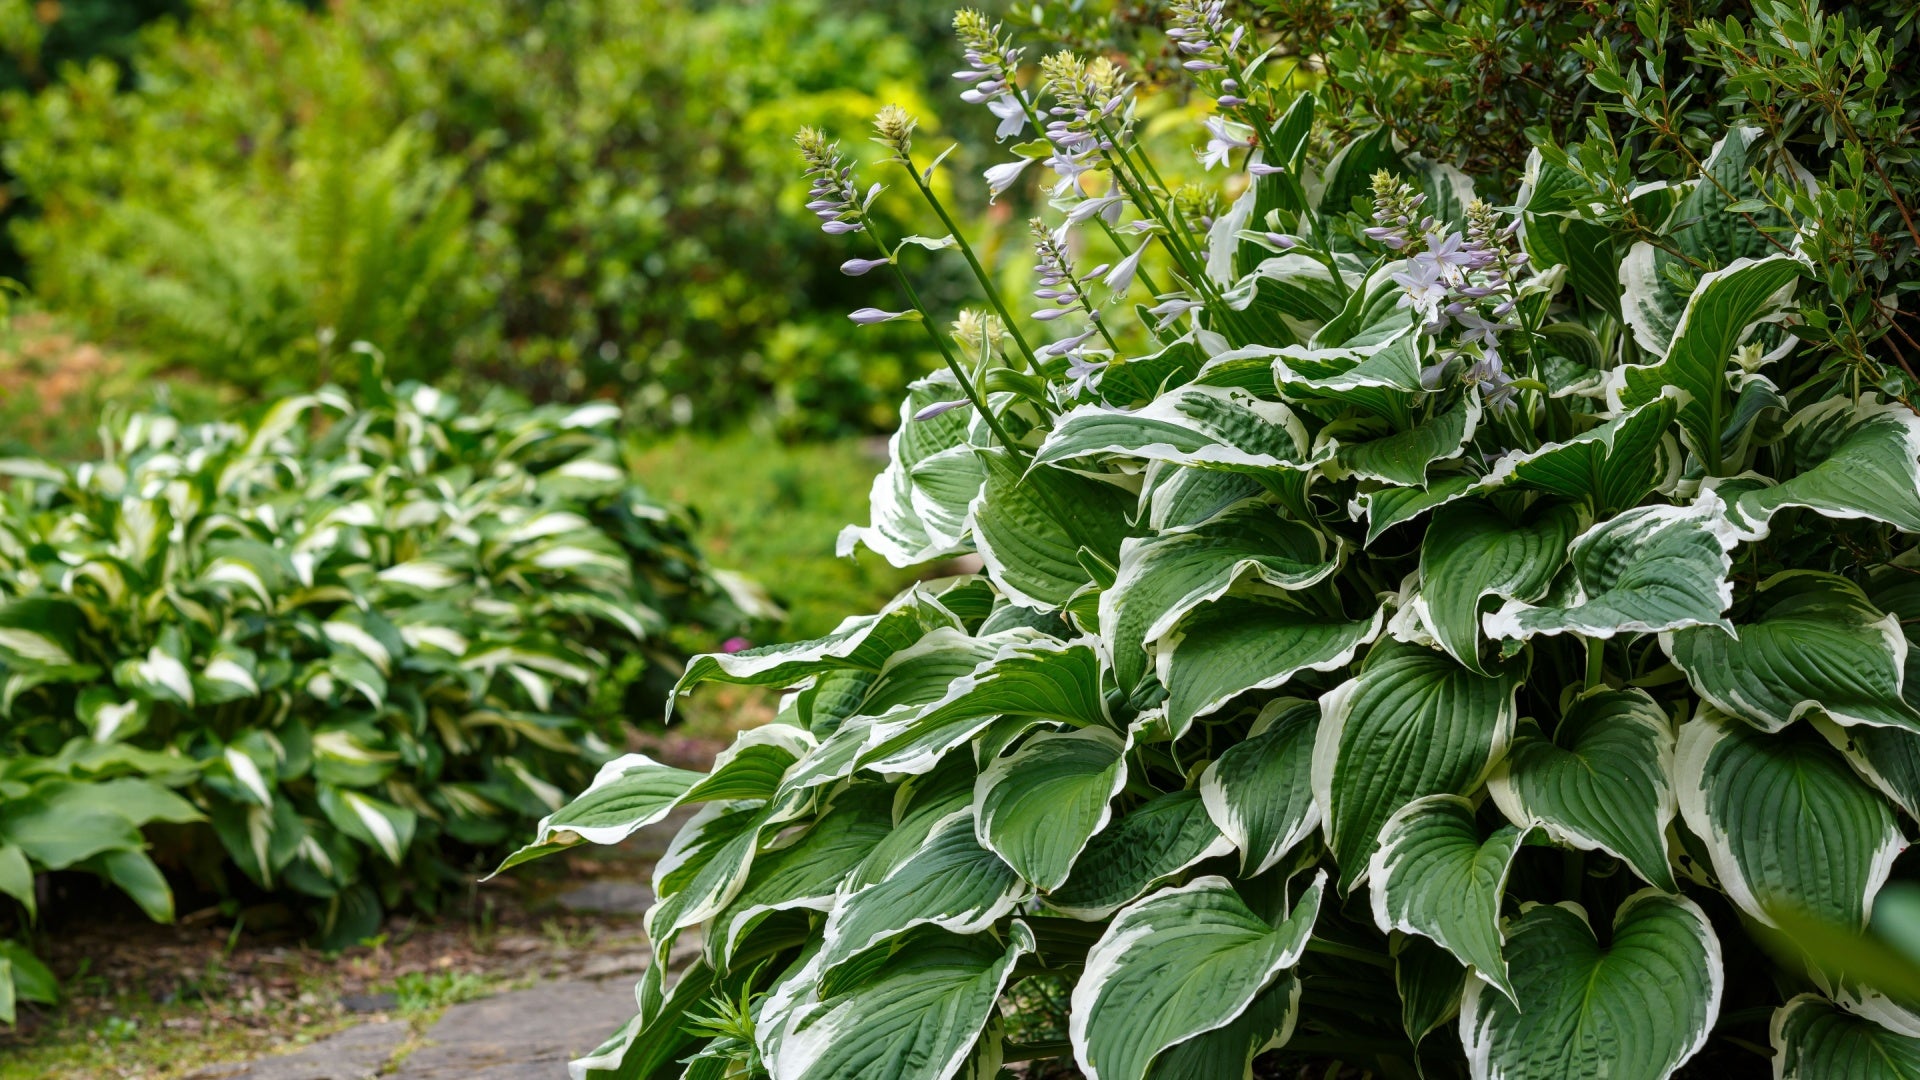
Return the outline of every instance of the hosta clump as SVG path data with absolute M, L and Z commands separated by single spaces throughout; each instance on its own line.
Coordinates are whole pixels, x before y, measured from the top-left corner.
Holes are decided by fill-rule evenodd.
M 694 811 L 658 868 L 638 1014 L 576 1077 L 983 1078 L 1021 1061 L 1067 1058 L 1090 1080 L 1244 1077 L 1263 1053 L 1283 1069 L 1521 1078 L 1749 1075 L 1774 1060 L 1779 1076 L 1894 1076 L 1920 1057 L 1920 1005 L 1820 951 L 1801 964 L 1775 928 L 1802 927 L 1858 942 L 1920 808 L 1920 694 L 1906 677 L 1920 571 L 1920 417 L 1866 386 L 1907 386 L 1828 339 L 1796 336 L 1830 301 L 1802 244 L 1827 188 L 1772 132 L 1733 126 L 1685 182 L 1635 192 L 1631 220 L 1610 213 L 1580 152 L 1543 148 L 1517 192 L 1494 192 L 1376 132 L 1315 156 L 1315 98 L 1268 81 L 1255 42 L 1214 3 L 1174 4 L 1170 37 L 1214 102 L 1204 163 L 1240 165 L 1223 197 L 1166 183 L 1139 141 L 1150 108 L 1110 61 L 1050 56 L 1030 88 L 1008 73 L 1022 58 L 985 18 L 962 15 L 972 97 L 1038 135 L 989 184 L 1050 171 L 1038 326 L 1016 317 L 995 273 L 978 274 L 990 308 L 943 332 L 915 296 L 903 263 L 966 238 L 892 240 L 867 213 L 877 193 L 818 132 L 801 137 L 821 219 L 897 273 L 908 307 L 854 318 L 919 320 L 948 362 L 905 401 L 869 524 L 844 538 L 905 565 L 975 551 L 982 574 L 918 587 L 819 640 L 694 659 L 681 681 L 781 688 L 783 709 L 699 774 L 631 755 L 614 761 L 508 865 L 581 842 L 612 843 L 685 807 Z M 876 127 L 893 163 L 945 220 L 907 121 L 884 113 Z M 1064 1033 L 1009 1041 L 1045 1025 L 1007 1011 L 1065 994 Z M 697 933 L 701 959 L 670 971 L 670 951 Z
M 681 512 L 650 499 L 622 464 L 613 407 L 535 408 L 501 398 L 472 409 L 429 387 L 373 385 L 357 399 L 334 388 L 273 403 L 252 422 L 183 426 L 163 414 L 139 414 L 107 426 L 101 459 L 72 465 L 29 459 L 0 463 L 9 479 L 0 516 L 0 703 L 5 715 L 0 778 L 0 888 L 31 907 L 36 870 L 97 870 L 163 918 L 171 901 L 137 828 L 153 820 L 207 826 L 155 835 L 159 857 L 209 884 L 250 896 L 266 891 L 311 911 L 327 939 L 349 944 L 376 929 L 383 906 L 434 904 L 441 888 L 465 879 L 462 865 L 560 805 L 616 749 L 623 692 L 643 708 L 657 705 L 679 665 L 663 635 L 670 625 L 732 632 L 744 615 L 690 545 Z M 49 812 L 67 826 L 51 835 L 42 825 Z

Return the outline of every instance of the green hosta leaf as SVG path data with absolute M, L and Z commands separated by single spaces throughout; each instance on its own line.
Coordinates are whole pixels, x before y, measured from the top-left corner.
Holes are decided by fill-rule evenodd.
M 1102 663 L 1093 638 L 1064 643 L 1042 638 L 1028 639 L 1030 632 L 1012 631 L 1013 643 L 1003 646 L 968 675 L 952 680 L 942 697 L 903 718 L 876 723 L 868 748 L 859 756 L 860 767 L 887 774 L 924 773 L 933 768 L 947 752 L 967 741 L 998 715 L 1015 715 L 1079 726 L 1112 726 L 1101 687 Z
M 106 851 L 142 849 L 143 843 L 137 828 L 122 815 L 110 809 L 97 806 L 63 805 L 41 793 L 0 804 L 0 842 L 19 848 L 38 866 L 47 870 L 61 870 Z
M 1052 608 L 1062 607 L 1091 579 L 1078 554 L 1084 547 L 1110 564 L 1117 563 L 1121 541 L 1130 531 L 1127 522 L 1136 499 L 1121 488 L 1059 469 L 1038 465 L 1023 471 L 1003 450 L 981 451 L 987 470 L 987 482 L 971 509 L 977 546 L 989 577 L 1011 600 L 1029 607 Z
M 1709 492 L 1691 507 L 1651 506 L 1629 511 L 1592 527 L 1573 542 L 1569 555 L 1573 576 L 1566 597 L 1551 597 L 1537 606 L 1514 599 L 1483 619 L 1485 632 L 1493 638 L 1519 638 L 1566 633 L 1606 639 L 1618 633 L 1649 633 L 1695 626 L 1732 627 L 1721 615 L 1732 602 L 1731 554 L 1738 540 L 1723 516 L 1724 504 Z
M 954 400 L 963 396 L 952 374 L 940 372 L 912 384 L 901 406 L 900 423 L 889 440 L 889 465 L 872 481 L 870 526 L 848 526 L 839 537 L 839 554 L 850 555 L 855 544 L 863 544 L 897 567 L 910 566 L 964 551 L 958 527 L 983 478 L 966 438 L 972 410 L 955 409 L 916 421 L 914 416 L 937 402 Z
M 1069 1031 L 1076 1059 L 1090 1080 L 1144 1080 L 1156 1057 L 1172 1046 L 1232 1023 L 1303 953 L 1318 915 L 1325 876 L 1321 873 L 1280 926 L 1271 926 L 1252 912 L 1223 877 L 1203 877 L 1181 887 L 1162 890 L 1120 913 L 1088 954 L 1085 968 L 1072 993 Z
M 977 842 L 971 812 L 954 813 L 934 828 L 923 846 L 879 883 L 852 892 L 837 904 L 827 920 L 821 959 L 825 971 L 874 945 L 918 926 L 931 925 L 960 934 L 979 933 L 1006 915 L 1032 893 L 1010 866 Z
M 1198 788 L 1209 817 L 1240 853 L 1241 877 L 1254 878 L 1271 868 L 1319 827 L 1321 814 L 1312 794 L 1311 777 L 1312 750 L 1319 717 L 1315 703 L 1284 698 L 1266 705 L 1245 739 L 1227 748 L 1202 774 Z
M 1365 541 L 1369 546 L 1382 534 L 1394 526 L 1414 519 L 1430 511 L 1468 496 L 1480 489 L 1481 477 L 1468 474 L 1453 474 L 1435 478 L 1424 487 L 1387 486 L 1357 493 L 1350 507 L 1350 514 L 1355 521 L 1364 518 L 1368 523 Z
M 977 840 L 1042 892 L 1054 890 L 1066 881 L 1074 862 L 1093 835 L 1105 828 L 1110 818 L 1110 802 L 1126 783 L 1125 740 L 1104 727 L 1065 732 L 1039 731 L 1011 753 L 992 761 L 977 780 L 974 797 Z
M 1116 583 L 1100 597 L 1100 635 L 1113 659 L 1115 675 L 1123 691 L 1135 687 L 1151 667 L 1144 647 L 1168 634 L 1182 617 L 1199 605 L 1220 598 L 1241 581 L 1256 580 L 1279 589 L 1303 588 L 1325 578 L 1339 566 L 1323 533 L 1284 518 L 1270 506 L 1251 502 L 1194 527 L 1122 542 Z
M 25 908 L 29 920 L 37 919 L 37 896 L 35 886 L 35 873 L 24 850 L 14 843 L 0 843 L 0 893 L 11 897 Z
M 1460 1032 L 1474 1076 L 1529 1080 L 1610 1076 L 1664 1080 L 1696 1053 L 1706 1041 L 1719 1011 L 1723 982 L 1719 942 L 1703 912 L 1689 900 L 1646 890 L 1628 898 L 1616 912 L 1608 946 L 1603 950 L 1582 910 L 1574 904 L 1532 906 L 1507 927 L 1506 957 L 1520 1008 L 1476 980 L 1469 980 L 1461 1007 Z
M 1383 826 L 1368 872 L 1374 919 L 1384 932 L 1397 930 L 1433 939 L 1490 984 L 1512 998 L 1514 994 L 1501 954 L 1500 909 L 1510 865 L 1524 838 L 1523 829 L 1503 825 L 1483 840 L 1471 802 L 1457 795 L 1436 795 L 1415 800 L 1398 810 Z
M 1205 859 L 1232 853 L 1234 845 L 1212 824 L 1199 793 L 1189 789 L 1161 795 L 1125 814 L 1093 838 L 1075 865 L 1076 871 L 1063 886 L 1046 896 L 1046 904 L 1072 917 L 1089 921 L 1101 919 L 1142 895 L 1155 884 Z
M 1844 727 L 1830 722 L 1816 714 L 1812 719 L 1813 724 L 1848 760 L 1859 774 L 1911 816 L 1920 817 L 1920 735 L 1904 728 L 1890 728 L 1859 725 Z
M 1573 499 L 1584 499 L 1597 514 L 1609 514 L 1635 506 L 1652 489 L 1663 488 L 1678 477 L 1681 457 L 1666 433 L 1677 413 L 1677 403 L 1670 397 L 1663 397 L 1562 442 L 1549 443 L 1533 451 L 1512 451 L 1495 460 L 1489 473 L 1476 487 L 1482 490 L 1513 484 Z
M 170 888 L 159 868 L 143 850 L 121 850 L 104 853 L 89 861 L 88 866 L 110 881 L 136 903 L 147 916 L 155 922 L 170 923 L 174 921 L 174 901 Z
M 1223 387 L 1189 386 L 1165 394 L 1139 410 L 1124 412 L 1098 406 L 1079 406 L 1060 418 L 1036 455 L 1036 465 L 1089 458 L 1119 458 L 1256 471 L 1303 468 L 1309 443 L 1302 423 L 1286 405 L 1259 400 L 1246 392 Z
M 1555 841 L 1582 850 L 1601 850 L 1623 860 L 1643 879 L 1667 892 L 1677 891 L 1667 856 L 1666 834 L 1677 808 L 1672 782 L 1675 735 L 1667 715 L 1643 692 L 1602 690 L 1576 699 L 1556 726 L 1551 740 L 1525 725 L 1488 782 L 1492 797 L 1509 821 L 1542 828 Z
M 1773 1014 L 1769 1037 L 1775 1054 L 1774 1075 L 1782 1080 L 1913 1080 L 1920 1077 L 1920 1038 L 1899 1034 L 1843 1010 L 1813 993 L 1795 996 Z
M 1466 969 L 1446 950 L 1425 937 L 1399 934 L 1393 943 L 1395 985 L 1401 1000 L 1401 1021 L 1409 1040 L 1417 1048 L 1427 1036 L 1457 1015 L 1467 979 Z
M 1141 503 L 1149 528 L 1157 533 L 1202 524 L 1264 490 L 1258 480 L 1245 474 L 1176 465 L 1165 462 L 1150 462 L 1144 471 Z
M 717 756 L 709 773 L 684 793 L 681 802 L 769 799 L 775 795 L 789 770 L 816 746 L 812 736 L 803 729 L 782 722 L 775 722 L 739 733 L 733 744 Z
M 1183 733 L 1194 718 L 1212 713 L 1245 691 L 1281 687 L 1303 670 L 1331 671 L 1349 664 L 1357 650 L 1378 636 L 1385 622 L 1385 609 L 1376 610 L 1370 618 L 1350 622 L 1306 611 L 1278 598 L 1230 597 L 1204 607 L 1189 616 L 1160 649 L 1156 657 L 1161 680 L 1168 688 L 1167 717 L 1175 733 Z
M 1871 903 L 1905 843 L 1891 807 L 1849 769 L 1840 754 L 1802 724 L 1771 735 L 1703 707 L 1698 717 L 1680 728 L 1675 773 L 1680 811 L 1689 829 L 1705 843 L 1715 874 L 1732 901 L 1751 917 L 1771 925 L 1768 906 L 1784 902 L 1841 925 L 1864 926 Z
M 676 837 L 654 869 L 652 885 L 658 900 L 645 914 L 645 930 L 655 949 L 657 963 L 664 963 L 680 930 L 704 922 L 722 912 L 744 888 L 762 839 L 768 830 L 796 816 L 801 799 L 790 799 L 784 804 L 733 803 L 708 803 Z
M 1515 695 L 1520 679 L 1517 670 L 1491 678 L 1477 675 L 1438 650 L 1388 641 L 1375 647 L 1358 676 L 1323 695 L 1311 777 L 1330 847 L 1341 870 L 1343 891 L 1363 880 L 1382 828 L 1391 816 L 1413 800 L 1427 795 L 1468 793 L 1481 784 L 1509 741 L 1516 721 Z
M 905 941 L 869 978 L 833 991 L 826 999 L 800 1005 L 767 1065 L 775 1080 L 869 1080 L 880 1077 L 902 1080 L 948 1080 L 961 1069 L 981 1031 L 996 1014 L 996 1005 L 1015 963 L 1034 948 L 1032 936 L 1023 923 L 1015 921 L 1005 944 L 984 936 L 964 937 L 938 930 L 924 931 Z
M 674 690 L 674 698 L 707 681 L 751 685 L 787 687 L 829 670 L 850 669 L 878 672 L 890 657 L 940 627 L 964 631 L 959 619 L 920 586 L 901 594 L 876 615 L 849 618 L 832 634 L 812 641 L 744 650 L 734 653 L 703 654 L 692 659 Z
M 1481 409 L 1478 396 L 1469 394 L 1460 404 L 1409 429 L 1366 441 L 1345 443 L 1339 447 L 1332 470 L 1335 475 L 1348 475 L 1408 487 L 1426 487 L 1428 468 L 1434 463 L 1458 457 L 1472 439 L 1480 421 Z
M 1155 1058 L 1148 1075 L 1153 1080 L 1183 1080 L 1200 1077 L 1241 1080 L 1252 1076 L 1252 1061 L 1265 1050 L 1283 1046 L 1290 1040 L 1298 1017 L 1301 983 L 1293 973 L 1283 973 L 1232 1022 L 1172 1046 Z
M 1760 586 L 1757 619 L 1739 624 L 1736 637 L 1717 627 L 1697 627 L 1663 635 L 1660 643 L 1699 694 L 1718 709 L 1770 731 L 1779 730 L 1810 710 L 1818 710 L 1838 723 L 1898 727 L 1920 732 L 1920 712 L 1902 698 L 1907 642 L 1895 615 L 1880 613 L 1851 581 L 1832 575 L 1800 570 L 1779 575 Z
M 1539 509 L 1523 523 L 1514 521 L 1487 502 L 1460 502 L 1437 510 L 1421 549 L 1421 593 L 1416 605 L 1424 624 L 1447 652 L 1476 673 L 1488 674 L 1479 657 L 1480 621 L 1484 601 L 1489 597 L 1524 602 L 1538 600 L 1546 591 L 1581 523 L 1574 508 L 1560 504 Z
M 795 839 L 757 856 L 738 895 L 717 918 L 708 936 L 709 955 L 724 969 L 738 942 L 760 919 L 773 912 L 801 908 L 827 912 L 832 907 L 840 885 L 893 828 L 892 808 L 894 788 L 877 784 L 858 784 L 835 796 L 822 816 Z
M 418 818 L 414 811 L 356 791 L 320 784 L 317 802 L 330 823 L 342 832 L 373 847 L 392 864 L 399 865 L 412 842 Z
M 1727 379 L 1728 362 L 1750 326 L 1769 312 L 1781 293 L 1805 271 L 1805 266 L 1792 255 L 1775 254 L 1757 259 L 1736 259 L 1724 268 L 1702 275 L 1689 300 L 1660 363 L 1619 368 L 1609 392 L 1626 409 L 1648 404 L 1674 386 L 1684 395 L 1677 415 L 1690 449 L 1707 462 L 1719 463 L 1722 434 L 1732 413 Z
M 678 804 L 683 795 L 706 777 L 697 772 L 666 766 L 643 754 L 629 754 L 603 765 L 590 786 L 566 806 L 540 821 L 534 841 L 507 857 L 495 873 L 579 843 L 615 844 L 642 828 L 664 819 Z
M 1730 517 L 1750 539 L 1767 536 L 1771 517 L 1783 507 L 1804 507 L 1831 518 L 1879 520 L 1909 533 L 1920 532 L 1920 419 L 1903 405 L 1876 402 L 1870 395 L 1859 405 L 1847 398 L 1833 398 L 1795 413 L 1772 452 L 1780 465 L 1780 483 L 1747 488 L 1731 501 Z

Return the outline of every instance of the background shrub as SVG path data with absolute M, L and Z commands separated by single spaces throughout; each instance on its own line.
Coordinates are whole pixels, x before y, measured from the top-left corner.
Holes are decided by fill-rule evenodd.
M 678 666 L 666 630 L 712 643 L 770 612 L 739 579 L 710 572 L 689 544 L 681 512 L 651 500 L 624 466 L 609 404 L 534 409 L 503 393 L 472 408 L 421 384 L 374 384 L 357 400 L 334 387 L 278 401 L 250 422 L 183 426 L 164 414 L 134 414 L 103 432 L 106 454 L 83 464 L 10 459 L 0 522 L 0 661 L 9 769 L 36 785 L 83 780 L 139 785 L 162 820 L 211 824 L 158 837 L 160 858 L 222 893 L 297 901 L 312 909 L 325 939 L 348 944 L 372 932 L 385 906 L 434 907 L 443 891 L 469 882 L 474 859 L 553 807 L 618 747 L 631 716 L 653 715 Z M 137 819 L 81 854 L 50 852 L 9 833 L 36 795 L 8 796 L 0 837 L 39 869 L 98 868 L 160 914 L 166 890 L 138 848 Z M 159 781 L 186 798 L 164 797 L 122 775 Z M 108 796 L 75 782 L 70 796 L 93 804 Z

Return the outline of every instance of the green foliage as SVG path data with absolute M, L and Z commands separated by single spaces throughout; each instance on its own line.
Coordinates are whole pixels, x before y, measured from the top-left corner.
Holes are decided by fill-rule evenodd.
M 659 956 L 639 984 L 637 1017 L 574 1068 L 583 1077 L 765 1074 L 778 1080 L 989 1077 L 1011 1062 L 1067 1056 L 1089 1080 L 1249 1076 L 1261 1054 L 1278 1073 L 1510 1077 L 1742 1075 L 1775 1060 L 1780 1076 L 1897 1076 L 1920 1055 L 1920 1010 L 1903 966 L 1860 957 L 1907 934 L 1900 857 L 1920 806 L 1920 693 L 1909 680 L 1920 553 L 1920 420 L 1902 358 L 1896 286 L 1920 236 L 1847 251 L 1816 245 L 1828 207 L 1859 207 L 1883 224 L 1911 213 L 1905 186 L 1855 183 L 1865 162 L 1908 153 L 1887 109 L 1912 110 L 1884 43 L 1901 30 L 1771 4 L 1748 25 L 1674 23 L 1660 3 L 1632 5 L 1633 33 L 1561 34 L 1604 5 L 1539 5 L 1560 76 L 1596 91 L 1522 157 L 1518 189 L 1421 155 L 1342 107 L 1352 86 L 1305 93 L 1219 4 L 1178 3 L 1167 36 L 1214 107 L 1203 155 L 1234 167 L 1221 190 L 1167 186 L 1142 136 L 1170 115 L 1127 68 L 1056 54 L 1025 84 L 999 28 L 969 12 L 956 21 L 982 101 L 1052 126 L 1011 152 L 1062 177 L 1037 228 L 1041 311 L 1020 320 L 984 265 L 976 278 L 992 311 L 950 338 L 932 304 L 868 317 L 919 324 L 949 366 L 910 388 L 866 524 L 843 537 L 904 566 L 973 551 L 982 573 L 916 588 L 814 640 L 694 658 L 677 689 L 717 682 L 788 690 L 775 722 L 745 734 L 703 776 L 633 755 L 612 762 L 507 865 L 696 810 L 658 874 L 647 929 Z M 974 263 L 967 236 L 906 244 L 862 200 L 877 178 L 941 207 L 907 115 L 875 118 L 888 169 L 863 171 L 814 129 L 798 141 L 826 222 L 909 276 L 947 247 Z M 1366 54 L 1380 78 L 1416 86 L 1432 32 L 1470 40 L 1482 4 Z M 1854 128 L 1823 148 L 1780 103 L 1787 83 L 1825 79 Z M 1065 1039 L 1010 1043 L 1003 1008 L 1035 1007 L 1053 1022 L 1066 984 Z M 1727 74 L 1663 90 L 1667 48 Z M 704 951 L 684 973 L 664 961 L 690 930 Z M 1670 125 L 1680 113 L 1715 123 L 1706 136 Z M 1859 317 L 1851 338 L 1828 333 L 1836 311 Z
M 784 432 L 814 434 L 885 425 L 898 392 L 923 364 L 906 334 L 881 351 L 854 347 L 842 311 L 863 301 L 876 284 L 838 275 L 818 236 L 800 221 L 783 138 L 802 119 L 827 115 L 852 121 L 891 99 L 918 104 L 922 80 L 904 40 L 874 17 L 815 0 L 696 6 L 673 2 L 557 4 L 391 0 L 309 9 L 279 0 L 203 0 L 186 20 L 149 27 L 134 54 L 132 87 L 107 60 L 72 68 L 36 96 L 7 96 L 5 163 L 35 214 L 13 225 L 32 285 L 43 301 L 224 381 L 301 390 L 354 340 L 381 348 L 396 376 L 440 378 L 450 365 L 474 380 L 505 383 L 539 398 L 581 398 L 597 387 L 619 388 L 639 415 L 657 425 L 721 425 L 768 407 Z
M 6 798 L 0 806 L 0 863 L 23 851 L 32 871 L 89 868 L 124 888 L 155 918 L 170 917 L 171 900 L 138 828 L 154 820 L 211 826 L 151 836 L 162 859 L 233 895 L 269 894 L 310 910 L 324 939 L 347 945 L 375 931 L 384 907 L 433 907 L 472 860 L 555 806 L 610 756 L 629 715 L 653 715 L 679 664 L 666 629 L 712 643 L 770 611 L 738 578 L 711 574 L 689 542 L 685 517 L 648 497 L 622 462 L 612 405 L 533 408 L 500 394 L 472 409 L 428 386 L 372 383 L 358 401 L 333 387 L 276 402 L 250 422 L 184 426 L 162 413 L 126 416 L 103 430 L 104 457 L 79 464 L 10 458 L 0 533 L 0 703 L 5 705 Z M 31 871 L 7 889 L 32 911 Z M 56 834 L 34 825 L 52 813 L 63 825 Z

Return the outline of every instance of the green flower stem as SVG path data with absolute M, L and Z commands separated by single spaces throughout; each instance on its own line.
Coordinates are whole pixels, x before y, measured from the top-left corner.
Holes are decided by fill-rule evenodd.
M 1604 640 L 1599 638 L 1584 638 L 1586 654 L 1585 687 L 1589 690 L 1597 689 L 1604 684 Z
M 1040 361 L 1019 330 L 997 287 L 979 260 L 957 224 L 948 213 L 912 160 L 910 155 L 902 154 L 897 160 L 911 175 L 917 188 L 956 242 L 995 310 L 1003 322 L 1006 332 L 1016 343 L 1032 369 L 1037 372 L 1040 368 Z
M 1309 940 L 1306 946 L 1307 951 L 1354 961 L 1385 969 L 1391 969 L 1394 963 L 1388 958 L 1370 950 L 1329 941 L 1319 937 L 1314 937 Z
M 877 223 L 863 210 L 859 216 L 865 230 L 888 260 L 911 307 L 920 314 L 923 327 L 938 349 L 969 401 L 979 412 L 995 436 L 1008 451 L 1024 462 L 1031 463 L 1032 455 L 1012 440 L 982 394 L 968 376 L 943 335 L 934 324 L 909 277 L 893 257 L 893 253 L 877 231 Z

